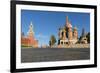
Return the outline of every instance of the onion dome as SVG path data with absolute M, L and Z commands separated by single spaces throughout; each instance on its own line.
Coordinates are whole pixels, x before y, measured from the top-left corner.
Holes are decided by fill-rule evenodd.
M 74 27 L 74 30 L 77 30 L 77 27 Z
M 72 27 L 71 23 L 69 23 L 65 26 L 68 28 L 72 28 Z

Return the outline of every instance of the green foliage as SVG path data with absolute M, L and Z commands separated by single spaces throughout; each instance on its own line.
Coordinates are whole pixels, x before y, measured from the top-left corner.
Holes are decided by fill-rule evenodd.
M 30 47 L 31 48 L 33 46 L 21 45 L 22 48 L 29 48 Z
M 78 39 L 78 42 L 76 43 L 80 43 L 82 38 L 82 37 L 81 35 Z
M 90 43 L 90 32 L 88 32 L 87 36 L 86 34 L 87 42 Z
M 50 46 L 52 46 L 56 43 L 56 39 L 54 35 L 51 35 L 49 43 Z
M 51 46 L 51 41 L 49 41 L 49 46 Z

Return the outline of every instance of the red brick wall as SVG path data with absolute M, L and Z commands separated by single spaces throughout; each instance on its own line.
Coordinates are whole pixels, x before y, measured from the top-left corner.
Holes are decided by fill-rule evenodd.
M 21 44 L 27 46 L 39 47 L 38 46 L 38 41 L 31 37 L 26 37 L 28 38 L 22 37 L 21 40 Z

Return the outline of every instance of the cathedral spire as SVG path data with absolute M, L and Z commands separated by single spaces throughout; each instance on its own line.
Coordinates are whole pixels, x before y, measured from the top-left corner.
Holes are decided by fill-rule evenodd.
M 69 23 L 68 16 L 66 16 L 66 27 Z
M 66 16 L 66 27 L 68 28 L 72 28 L 72 26 L 68 19 L 68 16 Z

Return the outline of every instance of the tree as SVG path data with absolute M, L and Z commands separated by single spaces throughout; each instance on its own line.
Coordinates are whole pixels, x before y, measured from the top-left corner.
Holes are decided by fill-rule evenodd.
M 81 42 L 82 36 L 80 36 L 78 42 L 79 44 Z
M 51 41 L 49 41 L 49 46 L 51 46 Z
M 90 32 L 88 32 L 86 36 L 88 44 L 89 42 L 90 44 Z
M 56 43 L 56 39 L 54 35 L 51 35 L 49 43 L 50 46 L 52 46 Z

